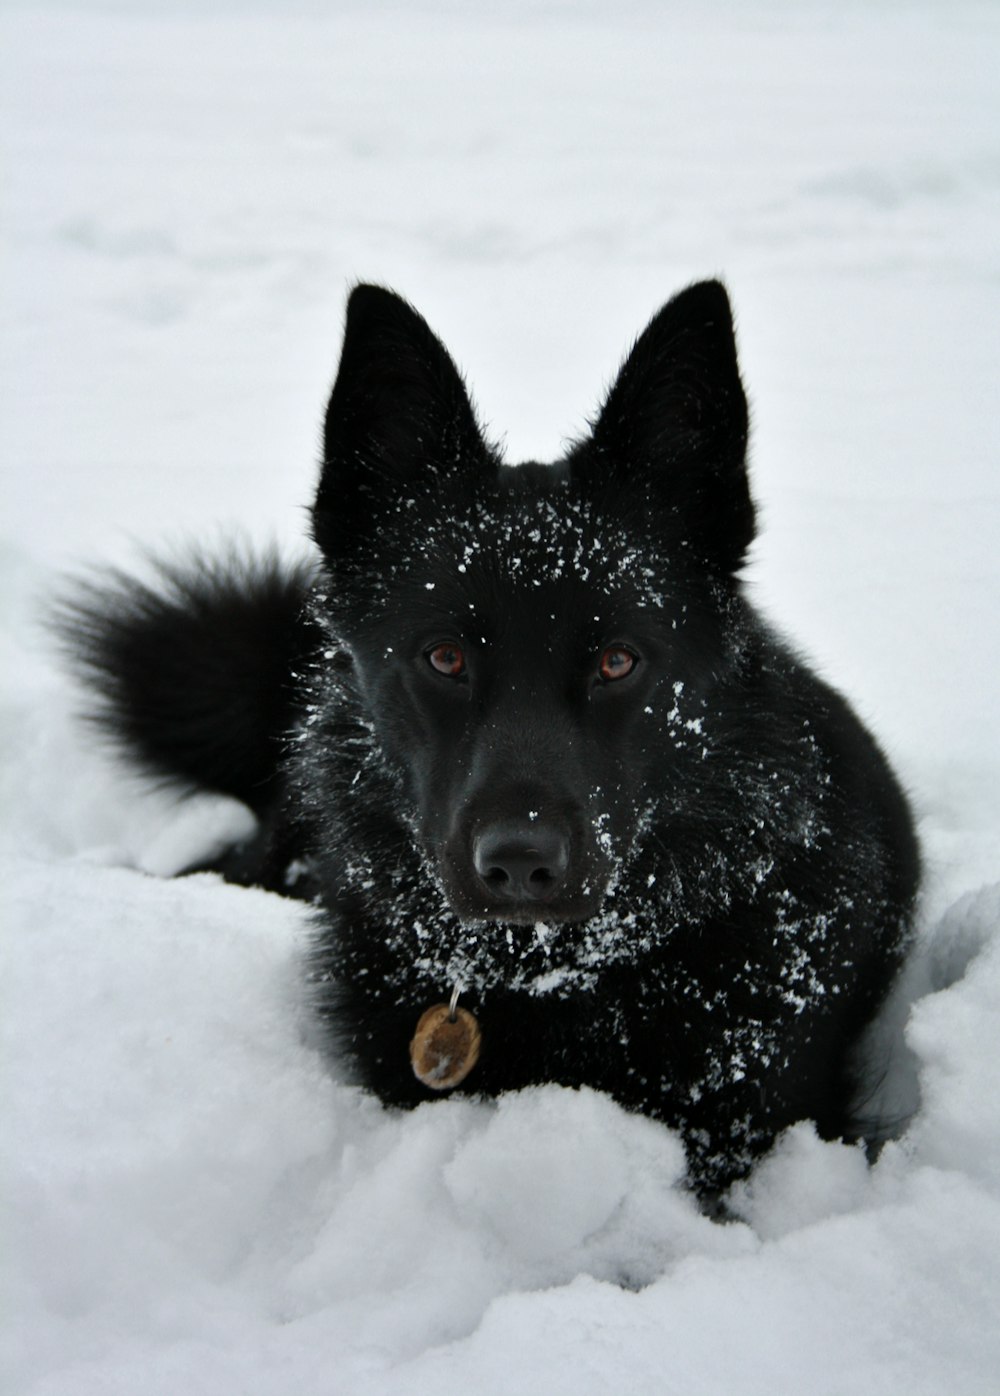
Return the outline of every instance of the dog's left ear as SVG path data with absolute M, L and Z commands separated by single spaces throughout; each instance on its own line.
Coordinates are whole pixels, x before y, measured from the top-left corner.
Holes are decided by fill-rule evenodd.
M 440 478 L 484 464 L 489 458 L 464 383 L 449 354 L 421 316 L 402 298 L 380 286 L 358 285 L 349 296 L 342 353 L 325 420 L 323 465 L 313 514 L 314 537 L 330 561 L 347 560 L 365 545 L 377 520 L 409 499 L 435 488 Z
M 726 289 L 717 281 L 705 281 L 680 292 L 660 310 L 637 341 L 606 398 L 589 440 L 579 447 L 572 466 L 591 489 L 638 490 L 651 508 L 668 511 L 677 521 L 680 538 L 713 570 L 730 573 L 739 567 L 756 529 L 746 470 L 748 408 L 739 373 L 732 317 Z

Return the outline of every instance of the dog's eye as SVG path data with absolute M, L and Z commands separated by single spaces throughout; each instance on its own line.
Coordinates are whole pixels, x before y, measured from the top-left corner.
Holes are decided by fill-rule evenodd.
M 464 653 L 459 646 L 448 643 L 443 643 L 434 647 L 427 652 L 428 662 L 435 671 L 449 678 L 457 678 L 464 674 L 466 665 Z
M 638 657 L 630 650 L 621 646 L 611 646 L 602 653 L 599 663 L 599 674 L 604 681 L 609 682 L 624 678 L 633 671 L 638 661 Z

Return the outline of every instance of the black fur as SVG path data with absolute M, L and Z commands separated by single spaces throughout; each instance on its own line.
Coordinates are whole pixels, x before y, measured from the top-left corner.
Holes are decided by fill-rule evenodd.
M 313 516 L 316 568 L 227 562 L 164 568 L 156 588 L 115 575 L 65 605 L 60 626 L 103 700 L 102 719 L 148 771 L 243 798 L 261 818 L 261 838 L 226 861 L 225 875 L 317 898 L 317 931 L 311 964 L 320 1014 L 357 1077 L 390 1103 L 410 1106 L 431 1096 L 411 1072 L 407 1047 L 420 1013 L 458 988 L 481 1024 L 484 1050 L 467 1088 L 491 1094 L 545 1080 L 599 1088 L 683 1131 L 694 1185 L 707 1193 L 742 1175 L 788 1123 L 811 1116 L 826 1136 L 853 1135 L 851 1049 L 885 994 L 904 951 L 919 863 L 907 805 L 880 751 L 844 701 L 796 660 L 746 603 L 737 576 L 755 527 L 746 469 L 747 414 L 726 291 L 712 281 L 685 290 L 656 315 L 626 360 L 589 435 L 554 466 L 507 467 L 481 434 L 458 370 L 423 320 L 393 293 L 362 285 L 350 297 L 341 364 L 326 418 L 324 461 Z

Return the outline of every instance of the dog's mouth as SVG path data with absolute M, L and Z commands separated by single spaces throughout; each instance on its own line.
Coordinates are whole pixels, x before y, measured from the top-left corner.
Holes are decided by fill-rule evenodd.
M 573 902 L 555 902 L 548 904 L 507 905 L 502 908 L 484 906 L 458 906 L 452 899 L 452 909 L 464 924 L 480 926 L 491 925 L 537 926 L 542 927 L 570 925 L 592 919 L 600 908 L 601 900 L 585 901 L 581 899 Z
M 477 916 L 448 927 L 439 938 L 425 935 L 420 946 L 419 968 L 422 976 L 435 984 L 440 997 L 456 991 L 468 996 L 467 1004 L 473 1012 L 494 994 L 524 993 L 532 997 L 566 997 L 594 989 L 611 966 L 631 960 L 636 953 L 634 911 L 623 909 L 610 902 L 595 915 L 578 914 L 575 906 L 564 922 L 549 914 L 508 915 L 502 920 Z

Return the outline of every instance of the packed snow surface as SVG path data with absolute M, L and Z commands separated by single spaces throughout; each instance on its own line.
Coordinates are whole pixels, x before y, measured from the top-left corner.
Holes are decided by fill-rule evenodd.
M 1000 512 L 995 401 L 1000 317 L 1000 11 L 987 3 L 581 3 L 433 4 L 13 0 L 2 15 L 2 515 L 3 1203 L 3 1388 L 21 1396 L 499 1392 L 986 1394 L 1000 1389 L 1000 757 L 995 708 L 1000 666 Z M 708 1221 L 678 1185 L 685 1164 L 677 1138 L 598 1095 L 545 1087 L 490 1104 L 455 1098 L 396 1115 L 339 1081 L 316 1049 L 300 972 L 308 928 L 302 907 L 203 877 L 165 881 L 195 853 L 246 827 L 240 807 L 142 789 L 73 718 L 77 697 L 36 623 L 57 574 L 86 560 L 127 561 L 139 546 L 225 532 L 299 548 L 348 285 L 359 277 L 395 286 L 423 311 L 468 372 L 482 416 L 513 457 L 550 457 L 584 425 L 632 338 L 673 290 L 715 273 L 730 285 L 754 416 L 753 477 L 765 527 L 748 576 L 756 600 L 852 699 L 883 740 L 914 800 L 927 864 L 917 952 L 873 1052 L 887 1066 L 881 1108 L 915 1116 L 877 1164 L 798 1125 L 730 1200 L 738 1221 Z

